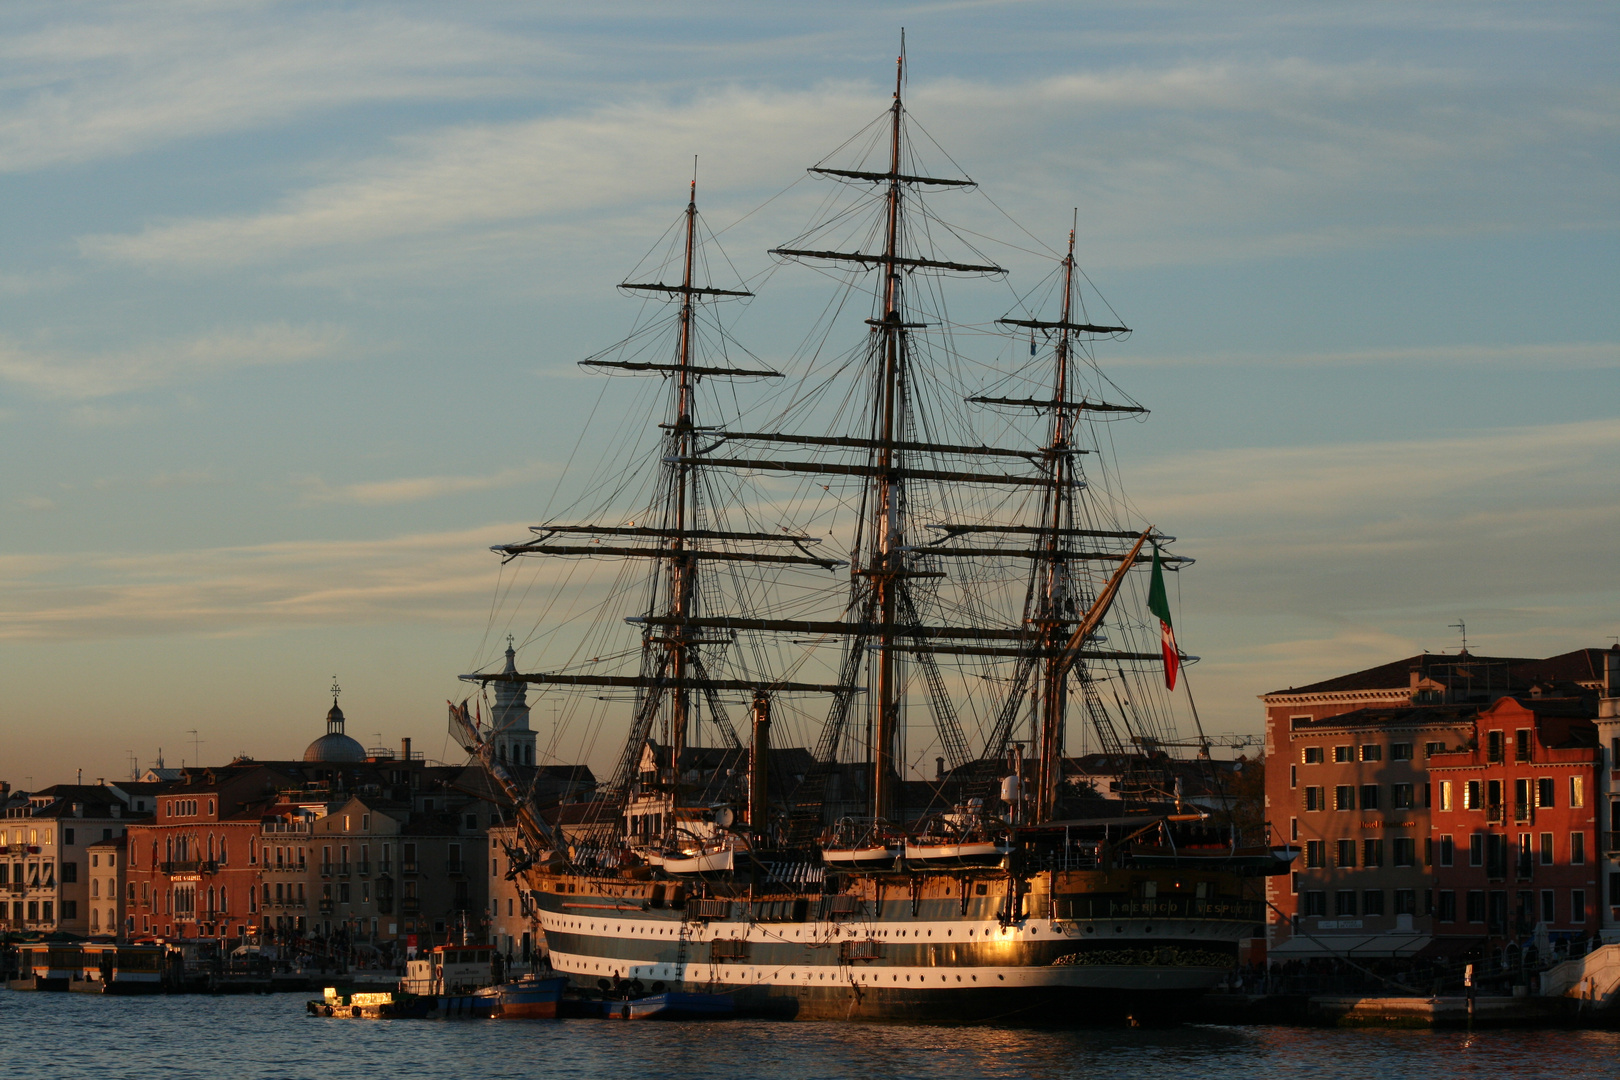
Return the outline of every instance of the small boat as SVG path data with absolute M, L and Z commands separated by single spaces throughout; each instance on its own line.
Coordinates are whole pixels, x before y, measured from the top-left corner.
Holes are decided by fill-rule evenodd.
M 999 864 L 1012 850 L 1012 845 L 1003 840 L 987 839 L 964 839 L 944 837 L 925 837 L 918 839 L 908 838 L 904 844 L 904 857 L 908 863 L 930 866 L 979 866 Z
M 822 848 L 823 863 L 829 867 L 839 869 L 883 869 L 891 867 L 902 854 L 903 847 L 884 843 L 879 843 L 842 848 Z
M 547 977 L 531 974 L 509 982 L 501 984 L 480 993 L 490 993 L 497 999 L 492 1016 L 498 1019 L 552 1019 L 558 1016 L 558 1005 L 568 981 L 565 977 Z
M 625 1020 L 688 1020 L 729 1018 L 734 1013 L 734 1002 L 729 995 L 670 991 L 630 1000 L 602 1002 L 607 1008 L 607 1018 Z
M 736 849 L 731 843 L 698 851 L 673 854 L 666 853 L 663 857 L 663 868 L 666 873 L 676 876 L 731 872 L 736 867 Z
M 583 995 L 563 997 L 558 1015 L 571 1018 L 623 1020 L 697 1020 L 730 1018 L 736 1009 L 731 995 L 664 990 L 661 983 L 655 983 L 653 993 L 639 993 L 632 988 L 623 996 L 588 997 Z
M 313 1016 L 388 1019 L 425 1018 L 436 1014 L 438 1003 L 435 998 L 400 991 L 386 992 L 365 992 L 345 994 L 334 987 L 326 987 L 323 999 L 307 1001 L 306 1009 Z

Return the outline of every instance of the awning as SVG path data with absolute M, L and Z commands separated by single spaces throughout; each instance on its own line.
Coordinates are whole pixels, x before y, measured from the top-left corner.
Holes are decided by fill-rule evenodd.
M 1345 934 L 1316 934 L 1309 937 L 1297 934 L 1284 943 L 1268 948 L 1268 960 L 1281 960 L 1329 957 L 1361 958 L 1368 957 L 1410 957 L 1423 949 L 1432 941 L 1429 934 L 1380 934 L 1367 935 Z

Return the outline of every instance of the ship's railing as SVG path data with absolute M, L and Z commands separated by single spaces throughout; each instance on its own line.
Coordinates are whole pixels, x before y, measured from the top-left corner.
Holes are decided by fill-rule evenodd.
M 730 915 L 731 901 L 727 899 L 703 898 L 697 898 L 689 901 L 687 908 L 689 914 L 695 918 L 704 919 L 721 919 L 726 918 Z
M 864 910 L 864 901 L 859 897 L 846 894 L 835 894 L 822 897 L 822 917 L 826 919 L 846 919 L 859 916 Z
M 1078 921 L 1154 918 L 1210 919 L 1253 922 L 1263 921 L 1264 907 L 1261 902 L 1234 898 L 1203 898 L 1174 896 L 1150 898 L 1092 897 L 1059 897 L 1049 898 L 1050 909 L 1048 918 Z

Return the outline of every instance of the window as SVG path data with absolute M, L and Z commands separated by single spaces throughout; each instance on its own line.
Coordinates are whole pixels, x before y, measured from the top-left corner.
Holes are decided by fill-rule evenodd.
M 1334 747 L 1334 759 L 1335 763 L 1342 763 L 1353 762 L 1355 759 L 1355 750 L 1354 746 L 1343 745 Z
M 1383 889 L 1369 889 L 1363 893 L 1363 914 L 1370 917 L 1375 916 L 1381 916 L 1385 914 L 1385 895 Z
M 1356 891 L 1352 890 L 1340 890 L 1335 895 L 1335 910 L 1334 914 L 1338 917 L 1356 917 L 1357 911 Z
M 1353 868 L 1356 864 L 1356 842 L 1352 839 L 1339 839 L 1336 845 L 1336 865 L 1341 868 Z
M 1584 889 L 1573 889 L 1571 893 L 1571 923 L 1582 924 L 1587 921 L 1586 900 L 1586 893 Z
M 1551 808 L 1555 806 L 1555 798 L 1556 784 L 1554 779 L 1549 776 L 1536 780 L 1536 806 L 1543 808 Z
M 1480 782 L 1476 780 L 1470 780 L 1465 782 L 1464 793 L 1464 810 L 1476 810 L 1481 809 Z
M 1325 892 L 1318 890 L 1310 890 L 1303 893 L 1303 914 L 1308 917 L 1317 917 L 1324 916 L 1326 912 L 1326 905 Z
M 1361 760 L 1365 762 L 1374 762 L 1382 760 L 1382 746 L 1375 744 L 1365 744 L 1361 746 Z
M 1416 847 L 1414 838 L 1409 837 L 1397 837 L 1392 840 L 1392 862 L 1395 867 L 1410 867 L 1415 865 Z
M 476 813 L 469 813 L 465 815 L 465 827 L 469 830 L 476 830 L 478 827 L 478 819 Z
M 370 817 L 369 813 L 361 814 L 361 827 L 362 831 L 369 831 L 370 827 Z
M 1504 733 L 1499 730 L 1487 732 L 1487 761 L 1498 764 L 1504 760 Z
M 1488 780 L 1486 784 L 1486 809 L 1488 819 L 1492 821 L 1501 821 L 1503 812 L 1503 783 L 1499 780 Z
M 1374 868 L 1383 866 L 1383 841 L 1379 839 L 1368 838 L 1363 840 L 1363 865 L 1367 868 Z
M 63 845 L 67 846 L 75 844 L 75 829 L 64 827 L 63 832 Z M 50 835 L 47 832 L 47 843 Z
M 1522 763 L 1531 761 L 1531 731 L 1527 729 L 1518 729 L 1515 733 L 1515 760 Z
M 1580 776 L 1570 776 L 1569 781 L 1570 793 L 1569 804 L 1570 808 L 1580 808 L 1584 806 L 1584 778 Z
M 1375 784 L 1361 785 L 1361 801 L 1363 810 L 1375 810 L 1379 808 L 1379 785 Z
M 1554 891 L 1549 889 L 1541 891 L 1541 921 L 1550 925 L 1556 921 L 1556 904 Z
M 1335 789 L 1334 809 L 1341 811 L 1355 810 L 1356 806 L 1355 789 L 1353 785 L 1338 785 Z
M 1452 890 L 1440 890 L 1437 895 L 1437 901 L 1436 916 L 1438 921 L 1450 923 L 1456 921 L 1456 893 Z
M 1570 865 L 1584 865 L 1586 861 L 1585 856 L 1584 832 L 1575 832 L 1570 834 Z
M 1452 781 L 1446 780 L 1439 783 L 1440 795 L 1439 809 L 1442 811 L 1449 811 L 1453 809 Z
M 1527 879 L 1532 875 L 1533 867 L 1532 837 L 1529 832 L 1523 832 L 1518 835 L 1517 874 L 1522 879 Z
M 1417 915 L 1416 892 L 1412 889 L 1396 889 L 1393 894 L 1394 910 L 1394 915 Z
M 1540 833 L 1539 844 L 1540 865 L 1554 865 L 1554 838 L 1551 832 Z
M 1474 867 L 1484 866 L 1484 834 L 1476 833 L 1470 836 L 1469 853 L 1469 866 Z
M 77 882 L 77 862 L 65 861 L 61 865 L 60 877 L 63 883 L 73 883 Z
M 1291 894 L 1298 895 L 1300 891 L 1301 874 L 1296 871 L 1291 873 Z M 558 885 L 560 892 L 563 886 Z
M 1299 826 L 1298 817 L 1290 818 L 1290 837 L 1291 841 L 1297 841 L 1299 838 Z
M 1432 837 L 1426 837 L 1424 840 L 1424 866 L 1434 866 L 1434 842 Z
M 1413 743 L 1393 743 L 1390 747 L 1390 759 L 1393 761 L 1409 761 L 1413 759 Z
M 1408 783 L 1391 784 L 1391 807 L 1395 809 L 1413 809 L 1413 785 Z
M 1305 854 L 1307 868 L 1322 868 L 1325 864 L 1324 840 L 1307 840 Z
M 1307 746 L 1302 749 L 1302 762 L 1305 764 L 1319 764 L 1323 762 L 1324 758 L 1323 748 L 1319 746 Z
M 1508 839 L 1506 835 L 1493 833 L 1486 836 L 1486 875 L 1491 878 L 1502 878 L 1507 876 L 1508 848 Z
M 339 885 L 339 892 L 338 899 L 340 903 L 347 904 L 351 902 L 351 885 L 347 882 L 341 882 Z
M 61 916 L 63 920 L 77 920 L 77 904 L 76 900 L 63 900 L 61 904 Z M 49 911 L 46 911 L 46 919 L 50 918 Z
M 1324 788 L 1319 786 L 1307 786 L 1304 790 L 1304 808 L 1306 812 L 1319 811 L 1325 809 Z
M 1523 778 L 1514 780 L 1514 819 L 1518 822 L 1528 822 L 1531 817 L 1531 789 L 1530 780 Z
M 1298 786 L 1297 766 L 1290 765 L 1290 787 L 1294 788 Z
M 1445 751 L 1445 745 L 1441 742 L 1430 741 L 1424 743 L 1424 754 L 1425 758 L 1431 757 L 1437 753 L 1441 753 Z
M 1485 923 L 1485 896 L 1483 890 L 1471 890 L 1467 893 L 1466 902 L 1466 920 L 1471 923 Z

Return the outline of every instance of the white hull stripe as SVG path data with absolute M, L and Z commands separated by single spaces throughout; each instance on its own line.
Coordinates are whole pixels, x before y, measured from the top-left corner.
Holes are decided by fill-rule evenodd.
M 1207 989 L 1228 975 L 1228 968 L 1088 965 L 1063 965 L 1040 967 L 903 967 L 858 961 L 843 965 L 787 966 L 735 962 L 639 963 L 635 961 L 552 951 L 551 962 L 557 970 L 578 978 L 587 985 L 598 978 L 641 979 L 645 981 L 671 981 L 700 985 L 712 983 L 739 986 L 767 986 L 796 991 L 805 988 L 837 989 L 843 987 L 944 990 L 1045 987 L 1187 990 Z

